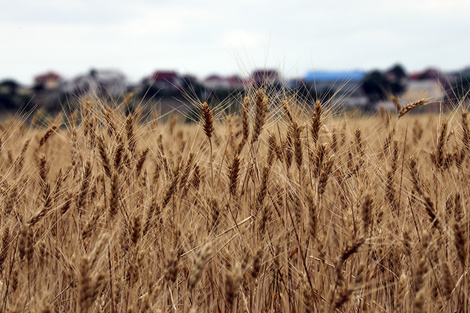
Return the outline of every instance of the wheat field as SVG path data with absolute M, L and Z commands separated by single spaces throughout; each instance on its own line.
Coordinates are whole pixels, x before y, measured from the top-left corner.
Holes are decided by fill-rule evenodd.
M 403 107 L 395 100 L 398 112 L 383 112 L 379 115 L 356 118 L 339 114 L 320 102 L 310 107 L 292 94 L 274 98 L 268 90 L 255 90 L 237 105 L 240 113 L 228 116 L 204 103 L 200 105 L 200 123 L 184 124 L 175 119 L 165 122 L 156 114 L 142 115 L 142 109 L 126 115 L 125 103 L 112 104 L 91 97 L 82 99 L 75 113 L 39 122 L 37 116 L 30 121 L 19 115 L 1 125 L 0 176 L 1 217 L 0 222 L 0 312 L 415 312 L 469 312 L 469 235 L 470 135 L 467 112 L 458 106 L 448 113 L 417 115 L 407 112 L 426 103 L 422 100 Z

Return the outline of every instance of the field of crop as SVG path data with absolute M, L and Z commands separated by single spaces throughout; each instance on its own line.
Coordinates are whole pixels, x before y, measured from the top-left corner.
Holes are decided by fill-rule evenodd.
M 126 116 L 125 103 L 109 106 L 96 99 L 84 99 L 73 114 L 38 123 L 36 117 L 27 122 L 20 116 L 1 124 L 0 173 L 1 216 L 0 221 L 0 312 L 385 312 L 469 312 L 469 256 L 470 134 L 467 112 L 458 107 L 444 114 L 415 115 L 407 111 L 424 104 L 420 102 L 397 108 L 400 112 L 387 112 L 371 117 L 347 118 L 318 102 L 310 108 L 294 96 L 272 97 L 268 91 L 254 90 L 239 106 L 240 115 L 224 116 L 216 109 L 200 103 L 201 121 L 197 124 L 183 124 L 174 119 L 164 123 L 155 115 L 142 114 L 141 110 Z

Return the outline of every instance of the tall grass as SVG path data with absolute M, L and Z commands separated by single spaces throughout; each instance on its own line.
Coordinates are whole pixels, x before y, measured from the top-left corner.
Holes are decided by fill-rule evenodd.
M 180 124 L 175 120 L 163 124 L 156 116 L 125 115 L 122 105 L 111 107 L 97 99 L 84 100 L 72 118 L 56 118 L 47 125 L 27 124 L 17 117 L 1 126 L 0 171 L 0 194 L 2 205 L 0 224 L 0 311 L 5 312 L 408 312 L 468 312 L 470 287 L 468 278 L 470 166 L 468 113 L 458 108 L 444 115 L 406 115 L 422 101 L 375 117 L 351 118 L 337 115 L 318 102 L 309 108 L 301 99 L 286 95 L 281 102 L 267 90 L 256 90 L 239 104 L 241 115 L 220 116 L 203 103 L 201 125 Z

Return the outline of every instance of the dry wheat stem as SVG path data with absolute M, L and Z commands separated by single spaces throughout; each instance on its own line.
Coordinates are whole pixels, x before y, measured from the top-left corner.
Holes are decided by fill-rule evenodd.
M 468 207 L 470 175 L 468 115 L 463 105 L 438 114 L 413 114 L 391 126 L 390 111 L 365 118 L 342 116 L 314 101 L 311 110 L 301 94 L 292 94 L 264 86 L 239 95 L 229 112 L 222 112 L 226 107 L 201 104 L 201 125 L 181 123 L 181 118 L 159 113 L 157 123 L 153 107 L 133 107 L 135 101 L 124 96 L 114 102 L 96 97 L 81 101 L 75 113 L 50 118 L 47 126 L 26 124 L 18 118 L 0 123 L 0 249 L 2 312 L 165 312 L 285 312 L 353 312 L 364 311 L 407 312 L 418 311 L 451 313 L 469 311 Z M 400 117 L 422 104 L 417 103 L 398 108 Z M 408 125 L 413 136 L 408 138 Z

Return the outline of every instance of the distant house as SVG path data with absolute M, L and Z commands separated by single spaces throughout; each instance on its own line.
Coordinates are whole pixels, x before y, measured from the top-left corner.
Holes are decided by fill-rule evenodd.
M 418 80 L 439 80 L 444 78 L 444 74 L 440 71 L 438 69 L 432 68 L 428 68 L 424 70 L 424 71 L 411 74 L 409 79 Z
M 62 78 L 60 75 L 54 72 L 47 72 L 49 73 L 42 74 L 34 77 L 34 83 L 35 89 L 39 89 L 50 90 L 58 88 Z
M 150 77 L 148 82 L 152 87 L 169 93 L 178 91 L 183 82 L 182 78 L 177 72 L 173 71 L 156 71 Z
M 447 83 L 450 85 L 444 85 L 443 87 L 446 92 L 446 102 L 449 101 L 453 102 L 460 101 L 470 102 L 469 91 L 470 93 L 470 67 L 466 67 L 461 70 L 457 71 L 449 72 L 445 74 L 446 79 L 445 83 Z
M 230 86 L 227 80 L 220 76 L 216 75 L 212 75 L 208 77 L 203 81 L 204 86 L 208 89 L 215 90 L 225 90 L 229 89 Z
M 243 79 L 236 75 L 234 75 L 226 78 L 230 85 L 230 87 L 233 91 L 233 89 L 237 90 L 241 89 L 245 86 L 245 82 Z
M 365 106 L 370 102 L 361 87 L 362 82 L 367 73 L 363 71 L 310 71 L 305 75 L 301 81 L 301 83 L 308 87 L 310 91 L 316 93 L 321 96 L 328 95 L 326 96 L 334 97 L 336 102 L 343 106 L 356 107 L 361 106 Z
M 412 102 L 424 98 L 428 99 L 432 101 L 440 101 L 445 94 L 445 90 L 438 80 L 427 79 L 425 80 L 410 80 L 408 84 L 406 92 L 400 97 L 406 102 Z
M 235 90 L 243 88 L 243 81 L 237 76 L 223 77 L 216 75 L 212 75 L 208 77 L 203 81 L 203 85 L 208 89 L 213 90 Z
M 279 84 L 282 82 L 281 78 L 279 74 L 276 70 L 270 69 L 265 69 L 263 70 L 256 70 L 252 73 L 251 78 L 251 82 L 255 85 L 274 85 Z
M 46 72 L 48 73 L 41 74 L 34 77 L 34 83 L 30 91 L 35 94 L 32 100 L 31 99 L 31 104 L 46 110 L 52 110 L 56 109 L 61 101 L 60 97 L 62 90 L 63 86 L 65 82 L 60 75 L 54 72 Z
M 406 91 L 401 97 L 403 101 L 407 103 L 416 101 L 420 99 L 425 98 L 432 102 L 437 102 L 443 99 L 446 94 L 445 92 L 449 85 L 448 80 L 441 72 L 432 68 L 430 68 L 418 73 L 414 73 L 410 75 Z
M 304 76 L 303 80 L 307 83 L 314 84 L 319 88 L 325 87 L 330 88 L 332 85 L 337 86 L 342 86 L 346 84 L 350 84 L 354 86 L 360 84 L 366 75 L 366 72 L 362 71 L 310 71 Z
M 125 75 L 116 70 L 96 70 L 92 69 L 89 73 L 75 77 L 74 79 L 65 83 L 63 89 L 66 93 L 81 94 L 90 94 L 98 96 L 117 97 L 127 93 L 127 83 Z
M 349 91 L 359 86 L 364 78 L 366 74 L 364 71 L 343 71 L 345 72 L 337 71 L 311 71 L 304 76 L 303 81 L 308 84 L 313 84 L 319 89 L 323 89 L 327 88 L 342 91 Z

